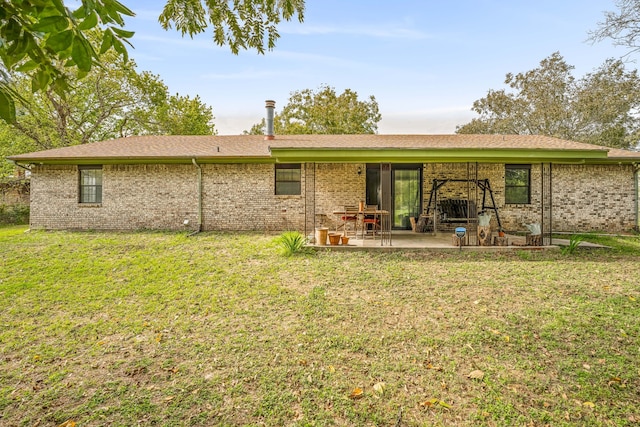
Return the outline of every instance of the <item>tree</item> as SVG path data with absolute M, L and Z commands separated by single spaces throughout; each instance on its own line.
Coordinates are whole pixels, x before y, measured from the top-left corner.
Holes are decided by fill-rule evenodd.
M 310 89 L 292 92 L 288 103 L 279 114 L 275 113 L 274 122 L 274 133 L 279 134 L 372 134 L 377 132 L 377 124 L 381 119 L 377 102 L 374 96 L 370 96 L 368 101 L 359 101 L 357 93 L 347 88 L 342 94 L 337 95 L 334 88 L 324 85 L 315 92 Z M 261 123 L 253 125 L 250 131 L 245 131 L 244 134 L 265 134 L 266 124 L 264 118 Z
M 12 90 L 18 95 L 16 120 L 10 125 L 21 135 L 27 137 L 31 144 L 30 150 L 47 149 L 139 134 L 214 134 L 213 116 L 211 108 L 202 103 L 198 97 L 193 99 L 176 94 L 170 96 L 167 86 L 157 76 L 147 72 L 137 73 L 134 61 L 125 61 L 115 54 L 107 52 L 100 57 L 101 66 L 93 68 L 83 79 L 71 80 L 70 90 L 63 97 L 52 90 L 31 93 L 29 78 L 18 75 L 12 82 Z M 11 153 L 25 151 L 23 143 Z M 13 145 L 13 140 L 3 140 L 0 145 Z
M 598 23 L 598 29 L 589 32 L 590 36 L 589 39 L 593 42 L 599 42 L 608 38 L 612 39 L 614 45 L 626 47 L 636 51 L 640 50 L 640 0 L 616 0 L 615 4 L 618 9 L 618 12 L 609 11 L 605 13 L 605 20 Z
M 17 94 L 11 91 L 8 83 L 10 71 L 18 71 L 30 75 L 32 91 L 36 91 L 51 88 L 62 96 L 69 88 L 67 78 L 68 70 L 75 70 L 81 75 L 89 71 L 100 53 L 104 53 L 112 48 L 126 59 L 127 53 L 124 43 L 133 33 L 122 29 L 124 22 L 123 16 L 133 16 L 133 12 L 115 0 L 83 0 L 80 6 L 73 12 L 65 7 L 62 0 L 24 0 L 19 2 L 11 1 L 3 1 L 0 8 L 0 116 L 7 121 L 15 121 L 15 106 L 14 101 Z M 104 31 L 101 39 L 93 42 L 86 36 L 86 32 L 97 27 L 99 22 Z
M 157 122 L 162 128 L 164 134 L 175 135 L 208 135 L 215 134 L 216 131 L 212 122 L 214 117 L 211 108 L 205 105 L 198 96 L 192 99 L 188 96 L 184 97 L 177 94 L 169 97 L 166 103 L 158 109 Z
M 33 151 L 34 146 L 33 141 L 13 128 L 12 126 L 1 120 L 0 121 L 0 160 L 0 182 L 3 178 L 12 176 L 15 171 L 16 166 L 8 161 L 4 160 L 5 157 L 10 155 Z
M 0 118 L 10 122 L 15 120 L 15 100 L 18 94 L 11 91 L 9 84 L 9 72 L 22 72 L 30 77 L 33 91 L 51 89 L 62 97 L 70 89 L 68 79 L 70 74 L 80 77 L 89 72 L 94 65 L 99 63 L 99 56 L 113 49 L 127 61 L 127 41 L 134 33 L 123 29 L 125 16 L 134 16 L 133 12 L 117 0 L 81 0 L 80 6 L 72 11 L 64 5 L 63 0 L 32 0 L 10 1 L 0 1 Z M 168 29 L 174 27 L 183 34 L 193 35 L 205 31 L 208 26 L 213 27 L 214 41 L 220 45 L 228 45 L 233 53 L 237 53 L 241 49 L 254 49 L 263 54 L 265 39 L 268 49 L 272 49 L 279 35 L 276 26 L 282 19 L 289 20 L 297 14 L 302 22 L 305 0 L 168 0 L 159 19 L 163 28 Z M 103 29 L 102 38 L 93 40 L 88 37 L 86 32 L 96 28 Z
M 636 145 L 640 134 L 640 123 L 635 113 L 640 105 L 640 81 L 636 71 L 626 71 L 623 63 L 618 60 L 608 60 L 596 70 L 579 79 L 572 76 L 573 66 L 568 65 L 558 52 L 540 62 L 540 67 L 518 75 L 506 74 L 505 83 L 514 91 L 490 90 L 486 97 L 474 102 L 472 110 L 481 116 L 466 124 L 458 127 L 456 132 L 466 134 L 476 133 L 489 134 L 538 134 L 583 142 L 622 148 L 628 148 Z

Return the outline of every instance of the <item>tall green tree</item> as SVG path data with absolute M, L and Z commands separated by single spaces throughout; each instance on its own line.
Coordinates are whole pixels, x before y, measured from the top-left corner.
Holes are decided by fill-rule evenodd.
M 0 0 L 0 118 L 10 122 L 16 120 L 15 99 L 19 95 L 11 90 L 9 72 L 20 72 L 30 77 L 32 91 L 51 89 L 61 97 L 70 90 L 69 75 L 81 77 L 100 62 L 100 55 L 112 50 L 127 59 L 127 44 L 133 33 L 124 29 L 126 16 L 134 16 L 133 12 L 118 0 L 81 0 L 79 6 L 73 10 L 69 9 L 62 0 L 24 0 L 16 1 Z M 278 37 L 277 26 L 282 20 L 291 20 L 296 14 L 302 22 L 305 0 L 168 0 L 159 18 L 162 27 L 166 29 L 175 28 L 184 35 L 194 36 L 212 26 L 215 44 L 228 45 L 234 54 L 243 49 L 254 49 L 263 54 L 265 45 L 272 50 Z M 96 28 L 102 29 L 101 38 L 93 39 L 86 34 Z
M 18 131 L 6 122 L 0 120 L 0 182 L 3 178 L 13 176 L 16 168 L 16 166 L 4 158 L 11 155 L 28 152 L 34 150 L 34 144 L 32 140 Z
M 628 71 L 620 60 L 609 59 L 597 69 L 581 78 L 576 79 L 572 74 L 574 67 L 567 64 L 563 57 L 557 52 L 540 62 L 539 67 L 524 73 L 506 75 L 505 83 L 511 90 L 490 90 L 486 96 L 474 102 L 472 109 L 480 116 L 457 128 L 456 132 L 466 134 L 478 133 L 485 134 L 537 134 L 613 147 L 628 148 L 636 145 L 640 134 L 640 122 L 636 114 L 640 104 L 640 81 L 636 70 Z
M 10 124 L 17 132 L 31 141 L 31 150 L 44 149 L 81 144 L 101 140 L 143 134 L 214 134 L 213 116 L 211 108 L 202 103 L 198 97 L 193 99 L 178 95 L 170 95 L 167 87 L 157 76 L 147 72 L 137 72 L 133 61 L 125 61 L 117 55 L 107 52 L 101 56 L 101 66 L 93 68 L 83 79 L 73 80 L 68 92 L 63 97 L 51 89 L 31 93 L 29 77 L 19 76 L 12 81 L 12 90 L 18 94 L 16 120 Z M 10 155 L 24 150 L 24 144 L 20 144 Z M 0 145 L 12 145 L 12 140 L 3 140 Z
M 213 124 L 213 115 L 211 107 L 203 103 L 198 95 L 193 98 L 176 94 L 168 97 L 166 101 L 158 110 L 156 119 L 160 129 L 159 133 L 171 135 L 209 135 L 217 133 Z
M 292 92 L 288 102 L 280 113 L 276 113 L 274 119 L 274 133 L 279 134 L 373 134 L 377 132 L 378 123 L 381 119 L 378 104 L 374 96 L 370 96 L 366 101 L 358 100 L 358 93 L 347 88 L 342 94 L 338 95 L 333 87 L 323 85 L 316 91 L 309 89 Z M 244 134 L 264 134 L 266 129 L 266 123 L 264 119 L 260 123 L 256 124 Z

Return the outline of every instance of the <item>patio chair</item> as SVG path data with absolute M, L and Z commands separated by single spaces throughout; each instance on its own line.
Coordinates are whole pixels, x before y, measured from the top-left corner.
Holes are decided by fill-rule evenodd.
M 375 239 L 376 232 L 380 230 L 380 217 L 375 213 L 378 209 L 378 205 L 366 205 L 363 215 L 362 224 L 363 236 L 370 231 Z
M 337 233 L 341 226 L 343 230 L 343 235 L 347 235 L 347 229 L 350 225 L 355 236 L 357 235 L 358 225 L 358 207 L 350 205 L 344 205 L 338 209 L 339 215 L 338 221 L 336 221 L 336 231 Z

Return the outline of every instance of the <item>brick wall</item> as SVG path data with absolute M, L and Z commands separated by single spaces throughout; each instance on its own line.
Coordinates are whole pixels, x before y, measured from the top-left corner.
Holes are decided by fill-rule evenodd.
M 34 168 L 31 180 L 31 227 L 49 229 L 89 229 L 112 230 L 161 229 L 184 229 L 184 220 L 189 220 L 191 229 L 197 222 L 197 192 L 196 169 L 191 165 L 104 165 L 103 170 L 103 184 L 102 205 L 78 204 L 78 172 L 76 166 L 39 166 Z
M 292 196 L 275 195 L 275 176 L 273 164 L 213 164 L 203 166 L 203 179 L 204 195 L 203 199 L 204 213 L 204 230 L 263 230 L 267 231 L 282 230 L 298 230 L 303 231 L 305 214 L 304 192 L 306 175 L 304 166 L 301 171 L 301 186 L 303 194 Z
M 334 227 L 339 218 L 332 213 L 345 207 L 345 205 L 358 206 L 359 202 L 365 200 L 366 196 L 366 164 L 340 164 L 316 163 L 316 180 L 315 184 L 316 194 L 316 212 L 320 214 L 325 214 L 330 221 L 330 225 Z M 360 166 L 361 174 L 357 173 Z
M 590 230 L 610 232 L 619 232 L 628 231 L 636 227 L 635 206 L 636 200 L 633 167 L 629 165 L 553 165 L 553 207 L 554 229 L 568 231 Z
M 194 165 L 104 165 L 103 170 L 103 202 L 100 206 L 78 204 L 78 172 L 76 166 L 35 166 L 31 178 L 31 224 L 32 228 L 125 230 L 146 229 L 196 229 L 198 216 L 197 169 Z M 322 213 L 335 220 L 331 212 L 345 205 L 356 205 L 365 198 L 365 164 L 346 164 L 310 163 L 302 166 L 302 194 L 295 196 L 275 196 L 274 164 L 203 164 L 203 230 L 305 230 L 305 220 Z M 635 190 L 632 166 L 553 165 L 553 231 L 600 230 L 614 232 L 627 231 L 635 226 Z M 532 165 L 532 203 L 527 205 L 504 205 L 504 164 L 478 164 L 478 179 L 489 179 L 503 225 L 508 230 L 525 230 L 524 223 L 540 222 L 541 165 Z M 425 164 L 423 191 L 425 207 L 428 200 L 433 179 L 467 179 L 467 164 Z M 447 183 L 439 192 L 439 198 L 467 198 L 468 191 L 466 183 Z M 471 198 L 478 196 L 478 207 L 483 193 L 471 186 Z M 306 189 L 315 189 L 315 198 L 305 194 Z M 314 201 L 315 205 L 306 205 L 305 200 Z M 494 217 L 491 225 L 496 226 Z

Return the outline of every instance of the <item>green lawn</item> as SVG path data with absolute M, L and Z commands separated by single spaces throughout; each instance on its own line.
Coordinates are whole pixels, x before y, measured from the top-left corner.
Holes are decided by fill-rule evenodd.
M 578 250 L 570 256 L 554 251 L 494 253 L 464 252 L 427 252 L 387 253 L 328 251 L 288 257 L 281 256 L 272 235 L 205 233 L 191 237 L 178 233 L 109 233 L 27 232 L 25 227 L 0 227 L 0 426 L 131 426 L 135 425 L 302 426 L 506 426 L 628 426 L 640 424 L 640 238 L 607 238 L 613 250 Z

